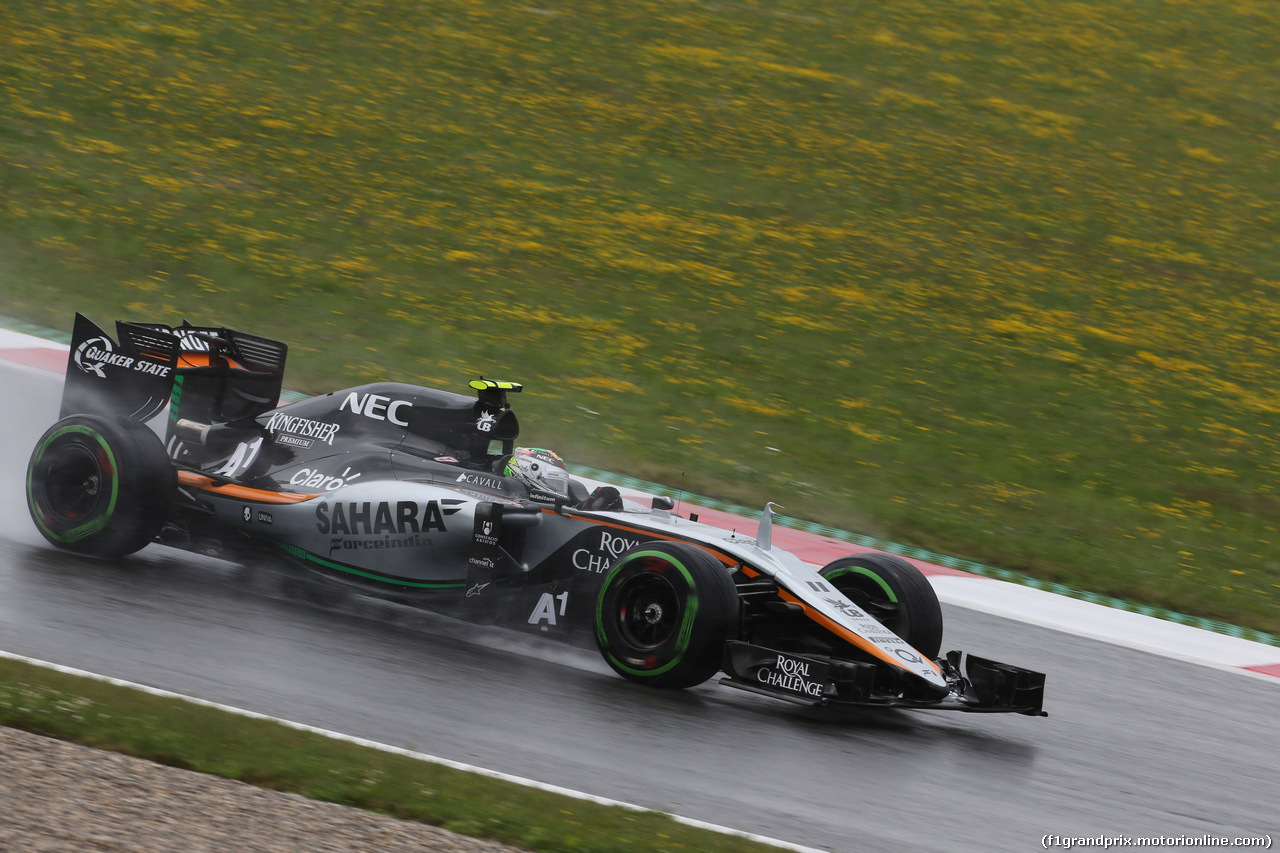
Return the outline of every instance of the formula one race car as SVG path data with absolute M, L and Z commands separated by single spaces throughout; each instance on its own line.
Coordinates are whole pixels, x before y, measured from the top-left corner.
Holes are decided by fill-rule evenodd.
M 657 686 L 690 688 L 723 671 L 722 684 L 795 702 L 1041 714 L 1045 675 L 954 651 L 940 657 L 943 617 L 930 583 L 907 561 L 881 553 L 845 557 L 817 570 L 771 544 L 772 504 L 765 506 L 754 537 L 715 528 L 675 514 L 670 498 L 653 497 L 649 507 L 625 503 L 616 487 L 574 479 L 554 452 L 515 447 L 520 427 L 508 399 L 521 385 L 485 379 L 472 380 L 473 396 L 384 381 L 278 406 L 287 348 L 280 342 L 223 328 L 118 323 L 116 339 L 77 314 L 59 419 L 40 439 L 29 462 L 26 490 L 30 513 L 41 533 L 59 548 L 109 559 L 129 554 L 153 542 L 259 564 L 267 554 L 293 572 L 475 622 L 492 623 L 597 647 L 610 667 L 626 679 Z M 148 424 L 167 408 L 162 440 Z

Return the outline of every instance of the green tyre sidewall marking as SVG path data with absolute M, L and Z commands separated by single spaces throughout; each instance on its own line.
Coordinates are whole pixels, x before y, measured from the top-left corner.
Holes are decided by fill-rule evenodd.
M 36 459 L 42 459 L 45 452 L 52 443 L 68 434 L 78 434 L 86 436 L 104 451 L 112 468 L 113 475 L 110 479 L 111 487 L 108 504 L 104 514 L 93 520 L 64 532 L 52 531 L 40 520 L 39 513 L 32 513 L 33 517 L 43 533 L 55 541 L 71 544 L 78 542 L 104 529 L 114 515 L 119 489 L 119 469 L 115 456 L 110 447 L 98 432 L 87 426 L 81 425 L 70 425 L 56 431 L 40 444 L 35 453 Z M 27 492 L 28 506 L 35 508 L 35 501 L 33 491 L 33 475 L 38 465 L 33 465 L 27 475 Z
M 614 566 L 603 582 L 598 596 L 596 616 L 597 636 L 610 662 L 625 672 L 640 678 L 659 676 L 665 673 L 682 661 L 689 645 L 698 609 L 698 598 L 694 581 L 688 569 L 673 555 L 654 550 L 637 552 L 629 555 L 626 560 Z M 678 634 L 673 658 L 665 664 L 655 669 L 637 669 L 622 662 L 614 655 L 604 629 L 604 600 L 612 578 L 633 560 L 643 557 L 655 557 L 665 561 L 677 569 L 684 578 L 689 590 L 682 622 Z
M 885 579 L 869 568 L 857 566 L 847 566 L 836 570 L 825 576 L 825 579 L 830 581 L 848 574 L 860 574 L 873 580 L 886 594 L 891 601 L 898 603 L 897 596 Z

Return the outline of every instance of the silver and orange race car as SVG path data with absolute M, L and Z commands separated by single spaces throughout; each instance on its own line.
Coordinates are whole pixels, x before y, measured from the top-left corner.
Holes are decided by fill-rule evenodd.
M 672 499 L 654 496 L 646 505 L 624 500 L 616 487 L 572 477 L 553 452 L 516 446 L 520 426 L 509 401 L 519 384 L 477 378 L 466 395 L 389 381 L 364 385 L 279 405 L 287 347 L 278 341 L 224 328 L 117 322 L 115 338 L 77 314 L 59 419 L 42 435 L 29 460 L 26 491 L 31 516 L 43 536 L 60 549 L 116 559 L 154 542 L 304 576 L 321 591 L 370 595 L 599 649 L 608 665 L 625 679 L 658 687 L 691 688 L 722 672 L 721 684 L 798 703 L 1043 714 L 1044 674 L 953 651 L 941 657 L 942 615 L 934 590 L 916 567 L 885 553 L 848 556 L 817 570 L 771 543 L 773 504 L 765 506 L 753 536 L 722 529 L 674 513 Z

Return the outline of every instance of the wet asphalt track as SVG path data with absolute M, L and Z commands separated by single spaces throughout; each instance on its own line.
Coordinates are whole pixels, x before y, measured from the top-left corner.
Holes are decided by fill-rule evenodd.
M 26 459 L 38 434 L 55 419 L 60 382 L 46 373 L 7 365 L 0 368 L 6 408 L 0 415 L 0 649 L 301 722 L 821 849 L 944 851 L 1041 849 L 1041 836 L 1239 835 L 1268 833 L 1280 843 L 1280 685 L 948 606 L 945 648 L 958 648 L 1048 672 L 1047 718 L 891 712 L 838 719 L 710 684 L 688 692 L 660 692 L 623 683 L 593 653 L 359 601 L 328 612 L 290 599 L 272 583 L 239 567 L 156 546 L 114 565 L 68 556 L 47 547 L 28 520 L 20 491 Z

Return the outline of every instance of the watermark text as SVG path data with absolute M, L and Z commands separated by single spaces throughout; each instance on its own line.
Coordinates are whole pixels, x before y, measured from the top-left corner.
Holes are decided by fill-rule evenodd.
M 1047 834 L 1040 839 L 1044 849 L 1059 848 L 1063 849 L 1090 848 L 1110 849 L 1132 847 L 1237 847 L 1271 849 L 1272 839 L 1270 835 L 1254 836 L 1173 835 L 1167 836 L 1138 836 L 1116 835 L 1074 836 Z

